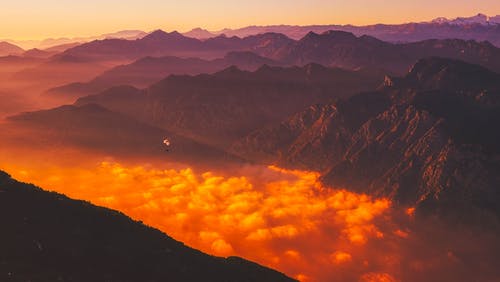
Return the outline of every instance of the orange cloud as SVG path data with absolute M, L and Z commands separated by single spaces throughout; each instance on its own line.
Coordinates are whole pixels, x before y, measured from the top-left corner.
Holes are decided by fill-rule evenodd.
M 63 193 L 75 198 L 88 200 L 96 204 L 119 210 L 134 218 L 159 229 L 173 237 L 193 247 L 218 256 L 238 255 L 277 269 L 305 281 L 328 281 L 328 275 L 323 273 L 325 269 L 344 269 L 348 265 L 358 265 L 361 274 L 368 270 L 366 266 L 366 255 L 362 253 L 364 246 L 371 240 L 383 240 L 384 234 L 374 221 L 382 218 L 390 207 L 390 201 L 383 199 L 373 199 L 366 195 L 326 188 L 318 181 L 319 173 L 284 170 L 276 167 L 262 168 L 258 175 L 267 174 L 273 176 L 263 181 L 254 175 L 224 177 L 211 172 L 198 173 L 189 168 L 183 169 L 160 169 L 142 166 L 127 166 L 110 162 L 102 162 L 96 169 L 58 168 L 43 170 L 11 169 L 11 173 L 22 180 L 33 182 L 45 188 Z

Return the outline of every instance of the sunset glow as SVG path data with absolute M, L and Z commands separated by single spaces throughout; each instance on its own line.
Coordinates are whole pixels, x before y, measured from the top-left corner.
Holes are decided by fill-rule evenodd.
M 7 38 L 19 40 L 32 39 L 42 39 L 52 37 L 71 37 L 88 36 L 112 32 L 125 29 L 138 29 L 149 31 L 156 29 L 187 31 L 198 26 L 211 30 L 219 30 L 225 28 L 236 28 L 251 25 L 289 24 L 294 25 L 329 24 L 353 24 L 362 25 L 380 23 L 402 23 L 416 21 L 428 21 L 441 16 L 455 17 L 460 16 L 469 16 L 480 12 L 493 15 L 500 14 L 500 2 L 493 0 L 471 1 L 390 1 L 366 1 L 362 0 L 350 1 L 297 0 L 291 1 L 228 1 L 224 0 L 210 1 L 189 0 L 185 1 L 163 1 L 155 0 L 137 1 L 133 0 L 119 1 L 58 1 L 54 0 L 44 1 L 26 0 L 28 1 L 5 1 L 2 5 L 2 10 L 0 38 Z
M 109 0 L 103 1 L 19 0 L 2 3 L 0 21 L 0 226 L 0 281 L 52 281 L 291 282 L 346 282 L 497 281 L 500 276 L 500 210 L 499 201 L 500 133 L 495 128 L 500 122 L 500 0 L 427 0 L 265 0 L 243 1 L 217 0 Z
M 385 199 L 375 199 L 343 190 L 324 188 L 318 181 L 318 173 L 284 170 L 274 167 L 259 169 L 259 173 L 272 181 L 264 183 L 254 175 L 225 177 L 208 172 L 198 174 L 189 168 L 181 170 L 147 168 L 143 166 L 128 167 L 116 163 L 102 162 L 95 170 L 73 169 L 53 169 L 46 171 L 37 171 L 18 169 L 9 170 L 18 178 L 76 198 L 121 211 L 135 219 L 162 230 L 174 238 L 208 253 L 220 256 L 239 255 L 278 269 L 303 281 L 327 281 L 332 274 L 324 269 L 330 269 L 338 275 L 347 269 L 360 268 L 367 276 L 373 269 L 373 265 L 381 256 L 371 257 L 365 246 L 371 241 L 379 241 L 392 234 L 384 234 L 376 224 L 390 208 L 390 202 Z M 383 278 L 391 275 L 379 273 Z

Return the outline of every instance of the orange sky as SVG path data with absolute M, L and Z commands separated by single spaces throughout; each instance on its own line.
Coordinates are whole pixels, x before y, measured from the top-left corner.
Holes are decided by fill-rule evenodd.
M 50 37 L 68 37 L 87 36 L 127 29 L 138 29 L 149 31 L 160 28 L 169 31 L 174 30 L 185 31 L 198 26 L 213 30 L 229 27 L 235 28 L 249 25 L 292 24 L 304 25 L 313 24 L 354 24 L 361 25 L 375 23 L 397 23 L 430 20 L 439 16 L 453 17 L 460 16 L 470 16 L 480 12 L 492 15 L 500 14 L 500 1 L 496 0 L 444 0 L 440 1 L 422 0 L 405 1 L 401 0 L 268 0 L 239 1 L 219 0 L 210 1 L 188 0 L 181 1 L 163 0 L 99 0 L 75 1 L 63 0 L 19 0 L 2 2 L 2 17 L 0 17 L 0 38 L 7 38 L 19 40 L 32 39 L 42 39 Z

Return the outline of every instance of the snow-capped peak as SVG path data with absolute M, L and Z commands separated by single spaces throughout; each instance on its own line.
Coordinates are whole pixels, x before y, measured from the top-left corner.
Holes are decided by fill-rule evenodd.
M 440 17 L 433 20 L 432 22 L 435 23 L 442 24 L 446 23 L 454 25 L 461 25 L 478 24 L 485 25 L 496 24 L 500 24 L 500 14 L 499 16 L 489 17 L 486 15 L 480 13 L 476 15 L 471 17 L 460 17 L 453 19 L 448 19 L 444 17 Z

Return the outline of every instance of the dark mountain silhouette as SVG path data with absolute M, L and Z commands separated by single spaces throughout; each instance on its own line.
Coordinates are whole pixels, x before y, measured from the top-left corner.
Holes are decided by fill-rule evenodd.
M 23 49 L 15 45 L 4 41 L 5 42 L 0 42 L 0 57 L 4 56 L 15 55 L 19 55 L 23 53 L 24 51 Z
M 0 170 L 0 223 L 5 227 L 0 235 L 0 276 L 2 281 L 230 281 L 295 281 L 275 271 L 237 257 L 222 258 L 210 256 L 190 248 L 159 231 L 135 221 L 116 211 L 94 206 L 87 202 L 72 200 L 60 194 L 44 191 L 37 187 L 16 181 Z
M 169 33 L 159 30 L 157 30 L 140 39 L 135 40 L 113 39 L 98 40 L 84 44 L 67 50 L 60 56 L 71 56 L 93 60 L 135 60 L 143 57 L 150 56 L 158 57 L 163 56 L 198 57 L 200 58 L 211 59 L 224 56 L 227 52 L 234 51 L 258 51 L 263 48 L 268 49 L 274 47 L 271 45 L 282 44 L 276 47 L 290 43 L 292 40 L 283 35 L 266 34 L 253 36 L 244 39 L 233 37 L 220 36 L 204 40 L 200 40 L 184 36 L 176 31 Z M 274 38 L 276 42 L 269 43 Z
M 84 83 L 77 82 L 65 85 L 48 90 L 47 96 L 54 98 L 63 99 L 67 101 L 73 101 L 77 98 L 101 92 L 110 87 L 120 85 L 130 85 L 136 87 L 146 87 L 172 74 L 183 75 L 195 75 L 203 73 L 212 73 L 223 69 L 233 65 L 245 70 L 255 70 L 259 67 L 265 64 L 270 65 L 280 65 L 278 62 L 262 57 L 250 52 L 230 52 L 224 58 L 212 60 L 206 60 L 195 58 L 161 57 L 146 57 L 138 60 L 130 64 L 115 67 L 107 71 L 88 82 Z
M 278 163 L 284 166 L 303 169 L 314 169 L 322 172 L 324 182 L 335 187 L 343 187 L 380 196 L 387 196 L 404 205 L 412 205 L 429 201 L 463 201 L 498 211 L 495 202 L 500 199 L 497 186 L 500 180 L 498 175 L 500 134 L 493 129 L 500 120 L 500 75 L 480 66 L 443 58 L 427 58 L 416 63 L 408 74 L 401 78 L 387 78 L 383 87 L 378 91 L 359 94 L 335 103 L 312 106 L 279 124 L 258 130 L 233 145 L 233 150 L 250 159 Z
M 78 148 L 104 152 L 121 156 L 138 156 L 159 157 L 164 160 L 172 160 L 177 162 L 196 161 L 236 161 L 237 159 L 222 151 L 206 145 L 201 144 L 190 139 L 136 120 L 125 115 L 113 112 L 95 104 L 89 104 L 81 106 L 68 105 L 48 110 L 24 113 L 6 118 L 9 122 L 3 125 L 3 130 L 7 132 L 1 137 L 5 140 L 9 139 L 16 144 L 29 146 L 35 142 L 38 149 L 64 148 L 69 146 Z M 137 90 L 130 87 L 122 87 L 121 92 L 125 99 L 128 93 Z M 168 148 L 162 143 L 165 138 L 169 139 L 172 145 Z
M 191 137 L 197 140 L 220 146 L 228 144 L 267 123 L 280 120 L 302 109 L 308 105 L 340 97 L 347 97 L 357 92 L 375 87 L 382 81 L 380 74 L 367 71 L 350 71 L 328 68 L 313 63 L 302 67 L 291 67 L 287 68 L 264 66 L 253 72 L 243 71 L 235 67 L 231 67 L 212 75 L 184 76 L 172 75 L 142 91 L 135 91 L 135 93 L 126 93 L 120 88 L 112 88 L 98 95 L 81 98 L 77 101 L 77 105 L 96 103 L 115 111 L 130 115 L 159 127 Z
M 466 41 L 457 39 L 428 40 L 404 44 L 396 44 L 385 42 L 370 36 L 365 35 L 358 37 L 352 33 L 341 31 L 329 31 L 319 34 L 310 32 L 299 40 L 295 41 L 282 34 L 270 33 L 249 36 L 244 38 L 220 36 L 204 40 L 200 40 L 186 37 L 176 32 L 168 33 L 161 31 L 156 31 L 141 39 L 133 41 L 115 39 L 91 42 L 68 50 L 59 56 L 69 56 L 89 60 L 100 60 L 123 59 L 132 60 L 147 56 L 189 56 L 205 58 L 221 57 L 229 51 L 251 51 L 261 56 L 266 57 L 287 65 L 304 65 L 310 63 L 316 63 L 328 66 L 355 69 L 366 67 L 375 67 L 402 74 L 417 60 L 424 57 L 433 56 L 447 57 L 483 65 L 496 71 L 500 71 L 500 49 L 487 42 Z
M 260 56 L 243 63 L 236 64 L 255 66 L 266 61 L 266 58 L 281 65 L 304 65 L 315 63 L 331 67 L 339 67 L 354 70 L 362 68 L 374 68 L 383 69 L 389 73 L 404 74 L 417 59 L 430 56 L 437 56 L 463 60 L 475 64 L 480 64 L 495 71 L 500 71 L 500 49 L 487 42 L 481 42 L 457 40 L 433 40 L 404 44 L 395 44 L 384 42 L 369 36 L 356 37 L 351 33 L 336 31 L 329 31 L 322 34 L 310 33 L 296 42 L 282 34 L 270 33 L 256 35 L 243 38 L 220 36 L 204 40 L 186 37 L 176 32 L 168 33 L 158 30 L 138 40 L 111 39 L 99 40 L 76 46 L 52 57 L 46 63 L 21 71 L 12 77 L 15 82 L 32 85 L 42 93 L 49 89 L 77 81 L 89 80 L 99 73 L 118 65 L 127 64 L 144 57 L 160 57 L 164 56 L 193 57 L 208 59 L 221 58 L 231 51 L 230 55 L 255 53 Z M 55 92 L 75 92 L 74 97 L 103 89 L 92 85 L 83 85 L 79 83 L 59 89 Z M 145 73 L 142 77 L 149 77 Z
M 321 34 L 310 32 L 300 40 L 281 48 L 272 54 L 268 54 L 269 58 L 289 64 L 296 64 L 317 63 L 325 65 L 353 69 L 364 67 L 378 67 L 396 73 L 404 73 L 416 61 L 421 58 L 432 56 L 447 57 L 485 66 L 496 71 L 500 71 L 500 49 L 487 42 L 464 41 L 455 39 L 451 40 L 430 40 L 405 44 L 393 44 L 381 41 L 373 37 L 367 36 L 356 37 L 353 33 L 337 31 L 329 31 Z
M 50 58 L 46 62 L 35 67 L 24 69 L 13 76 L 13 81 L 20 84 L 28 85 L 33 89 L 38 89 L 38 93 L 43 93 L 48 89 L 75 82 L 90 80 L 98 74 L 117 66 L 131 63 L 136 60 L 146 57 L 154 57 L 175 56 L 185 58 L 200 58 L 210 60 L 224 57 L 228 52 L 239 51 L 261 53 L 265 55 L 268 51 L 272 51 L 292 41 L 284 36 L 277 34 L 268 34 L 249 37 L 244 39 L 221 36 L 203 41 L 186 37 L 176 32 L 168 33 L 158 30 L 142 38 L 134 40 L 118 39 L 110 39 L 98 40 L 76 46 L 54 56 Z

